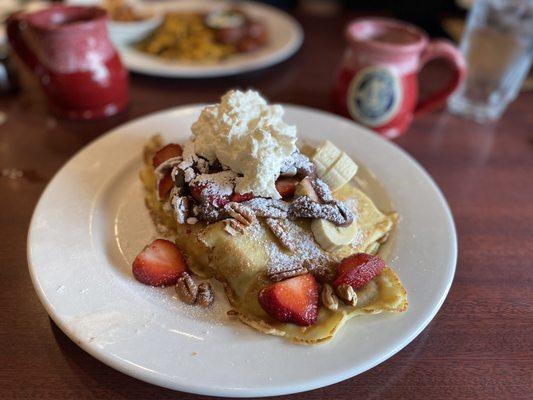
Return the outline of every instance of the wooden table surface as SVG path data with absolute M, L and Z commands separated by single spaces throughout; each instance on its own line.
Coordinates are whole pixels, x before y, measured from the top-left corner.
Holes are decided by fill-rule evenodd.
M 520 95 L 500 121 L 490 125 L 478 125 L 440 111 L 418 118 L 405 136 L 395 141 L 426 168 L 444 192 L 454 214 L 459 238 L 459 256 L 455 280 L 443 307 L 428 327 L 407 347 L 386 362 L 356 377 L 326 388 L 291 396 L 295 399 L 490 399 L 531 399 L 533 369 L 533 96 L 531 92 Z M 197 397 L 157 387 L 131 378 L 108 367 L 87 354 L 65 336 L 49 318 L 33 290 L 26 262 L 26 236 L 31 215 L 41 193 L 56 171 L 79 149 L 109 129 L 125 121 L 163 109 L 183 104 L 215 101 L 229 87 L 253 87 L 260 90 L 272 101 L 293 103 L 330 110 L 329 93 L 333 70 L 343 49 L 342 28 L 349 17 L 312 17 L 303 15 L 299 18 L 305 28 L 306 40 L 300 52 L 290 60 L 270 69 L 238 77 L 195 81 L 162 79 L 132 75 L 130 108 L 122 114 L 106 120 L 93 122 L 72 122 L 57 120 L 49 115 L 35 82 L 27 74 L 23 75 L 23 90 L 16 96 L 0 97 L 0 109 L 8 118 L 0 127 L 0 169 L 14 168 L 25 172 L 21 179 L 0 178 L 0 398 L 57 399 L 172 399 Z

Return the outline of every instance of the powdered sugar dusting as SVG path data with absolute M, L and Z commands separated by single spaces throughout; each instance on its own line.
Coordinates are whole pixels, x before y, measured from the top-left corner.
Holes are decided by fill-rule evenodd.
M 210 195 L 219 197 L 222 196 L 228 196 L 232 194 L 235 185 L 235 181 L 237 174 L 230 170 L 209 174 L 200 174 L 190 182 L 191 186 L 205 186 L 204 193 L 206 195 Z
M 299 267 L 306 267 L 311 273 L 318 273 L 327 268 L 329 262 L 329 258 L 326 252 L 321 249 L 314 240 L 312 234 L 307 230 L 301 227 L 297 223 L 291 222 L 285 225 L 286 229 L 286 234 L 294 244 L 294 251 L 291 251 L 278 244 L 276 240 L 263 241 L 262 243 L 266 248 L 268 259 L 266 263 L 267 269 L 269 275 L 286 271 L 293 270 Z M 269 229 L 255 223 L 247 229 L 247 234 L 260 240 L 262 234 L 261 230 Z

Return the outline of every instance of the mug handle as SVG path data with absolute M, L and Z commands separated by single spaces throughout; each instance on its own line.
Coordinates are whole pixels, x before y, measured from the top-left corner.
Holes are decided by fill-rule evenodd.
M 420 70 L 430 61 L 437 58 L 444 58 L 452 66 L 453 72 L 452 78 L 445 86 L 418 103 L 414 111 L 415 114 L 421 114 L 432 110 L 445 102 L 449 95 L 453 93 L 463 81 L 466 76 L 466 63 L 462 54 L 451 42 L 441 39 L 431 41 L 422 54 L 420 62 Z
M 21 60 L 35 73 L 39 72 L 41 70 L 41 64 L 37 57 L 28 45 L 24 37 L 23 32 L 28 22 L 23 17 L 21 12 L 13 14 L 6 19 L 6 31 L 9 42 L 10 45 Z

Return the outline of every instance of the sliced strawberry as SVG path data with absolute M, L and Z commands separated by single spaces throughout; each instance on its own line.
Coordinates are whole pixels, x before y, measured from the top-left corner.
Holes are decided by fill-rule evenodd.
M 230 199 L 231 202 L 242 202 L 250 200 L 255 197 L 254 196 L 253 193 L 250 192 L 242 194 L 238 193 L 234 192 L 236 193 L 233 193 Z
M 185 258 L 182 253 L 173 242 L 162 239 L 157 239 L 143 249 L 135 259 L 132 265 L 132 271 L 135 278 L 142 283 L 153 286 L 166 286 L 175 284 L 181 275 L 188 269 Z
M 314 277 L 310 274 L 306 274 L 272 284 L 260 291 L 258 300 L 264 310 L 272 317 L 281 322 L 288 322 L 303 326 L 308 326 L 313 324 L 317 321 L 318 313 L 318 285 Z
M 279 178 L 276 182 L 276 188 L 278 192 L 282 197 L 283 198 L 290 198 L 294 196 L 295 188 L 299 181 L 297 178 L 291 177 L 286 177 L 284 178 Z
M 374 256 L 364 253 L 357 253 L 342 260 L 337 267 L 337 276 L 331 285 L 335 288 L 343 284 L 348 284 L 355 290 L 361 288 L 376 276 L 380 274 L 385 266 L 385 262 L 378 256 Z
M 213 185 L 206 182 L 201 183 L 193 186 L 194 185 L 189 186 L 189 190 L 190 194 L 197 202 L 201 204 L 208 203 L 213 205 L 216 207 L 222 207 L 230 202 L 230 195 L 220 194 Z
M 153 165 L 155 169 L 162 163 L 170 158 L 177 157 L 182 155 L 182 147 L 177 144 L 168 144 L 156 152 L 153 158 Z
M 174 183 L 171 177 L 170 173 L 169 173 L 163 177 L 160 181 L 158 186 L 158 190 L 159 198 L 161 199 L 165 199 L 174 185 Z

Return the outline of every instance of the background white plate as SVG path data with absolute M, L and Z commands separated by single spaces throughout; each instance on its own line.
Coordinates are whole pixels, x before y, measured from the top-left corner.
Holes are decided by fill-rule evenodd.
M 261 49 L 250 53 L 231 56 L 227 59 L 215 64 L 196 64 L 177 61 L 169 61 L 143 53 L 129 46 L 115 42 L 117 48 L 124 64 L 130 71 L 157 76 L 187 78 L 202 78 L 235 75 L 268 67 L 283 61 L 295 53 L 301 45 L 303 40 L 303 30 L 296 20 L 281 10 L 264 4 L 247 1 L 243 2 L 220 0 L 175 0 L 171 1 L 145 2 L 147 6 L 159 13 L 167 11 L 202 11 L 222 8 L 236 4 L 248 14 L 254 18 L 260 19 L 266 23 L 269 35 L 269 43 Z M 68 0 L 72 4 L 91 4 L 100 3 L 100 0 Z
M 169 141 L 183 142 L 189 134 L 191 125 L 201 110 L 201 106 L 189 106 L 162 112 L 134 121 L 116 129 L 87 146 L 68 162 L 52 180 L 39 201 L 30 226 L 28 242 L 28 262 L 35 288 L 48 313 L 63 331 L 85 350 L 108 365 L 144 381 L 183 391 L 220 396 L 261 396 L 285 394 L 313 389 L 334 383 L 361 373 L 392 356 L 416 337 L 435 315 L 450 288 L 455 269 L 457 248 L 453 219 L 442 194 L 428 175 L 413 159 L 393 144 L 349 121 L 320 111 L 286 105 L 286 120 L 297 125 L 300 138 L 312 141 L 331 140 L 364 166 L 358 181 L 380 206 L 397 210 L 402 217 L 382 254 L 398 273 L 408 292 L 409 308 L 406 313 L 357 317 L 348 322 L 334 340 L 324 345 L 309 347 L 291 344 L 280 338 L 263 335 L 237 322 L 228 320 L 225 314 L 229 307 L 218 287 L 216 304 L 207 312 L 177 302 L 173 288 L 162 289 L 143 286 L 132 277 L 130 267 L 132 259 L 156 234 L 143 203 L 142 187 L 138 179 L 143 145 L 152 134 L 159 132 Z

